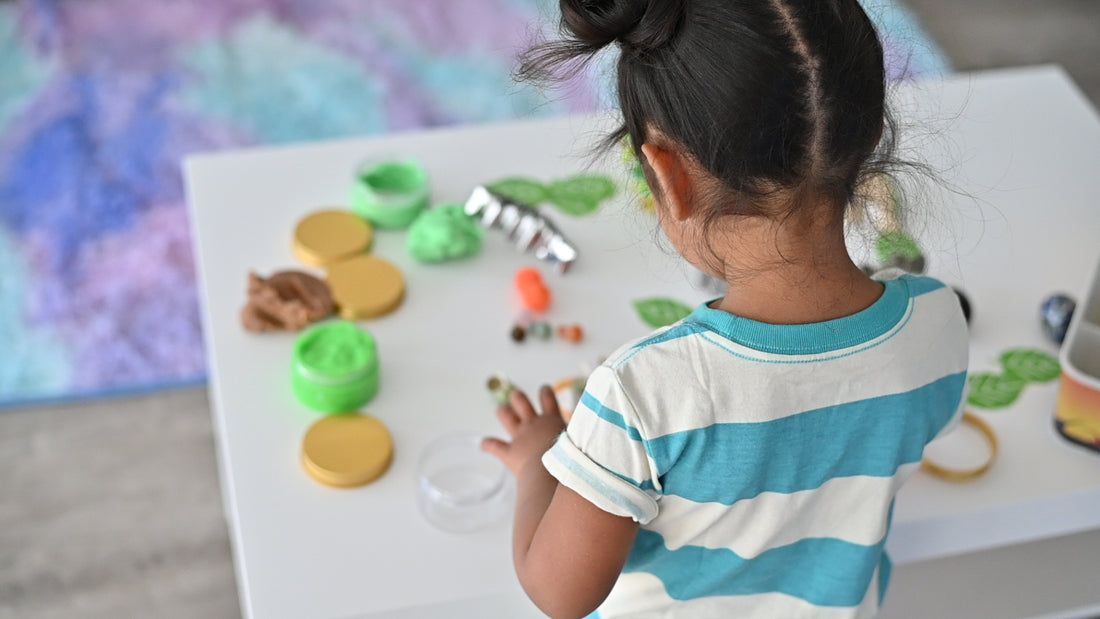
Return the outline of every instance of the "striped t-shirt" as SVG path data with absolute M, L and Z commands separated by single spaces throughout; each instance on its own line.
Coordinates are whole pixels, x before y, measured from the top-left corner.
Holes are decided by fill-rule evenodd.
M 624 617 L 844 617 L 866 617 L 878 611 L 891 573 L 884 547 L 895 496 L 903 482 L 919 467 L 925 445 L 959 419 L 965 389 L 968 358 L 967 327 L 955 292 L 934 279 L 906 275 L 884 281 L 885 292 L 870 308 L 846 318 L 806 325 L 772 325 L 741 318 L 703 305 L 683 321 L 622 348 L 593 373 L 565 433 L 543 457 L 544 466 L 560 482 L 607 512 L 633 518 L 642 525 L 623 572 L 598 614 L 601 619 Z

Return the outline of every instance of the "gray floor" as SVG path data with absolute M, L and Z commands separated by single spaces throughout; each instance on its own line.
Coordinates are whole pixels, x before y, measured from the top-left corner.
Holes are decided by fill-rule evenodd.
M 0 413 L 0 617 L 239 617 L 231 558 L 218 485 L 208 400 L 203 390 L 189 390 L 128 399 Z M 960 70 L 1056 62 L 1064 65 L 1094 103 L 1100 103 L 1100 0 L 907 0 Z

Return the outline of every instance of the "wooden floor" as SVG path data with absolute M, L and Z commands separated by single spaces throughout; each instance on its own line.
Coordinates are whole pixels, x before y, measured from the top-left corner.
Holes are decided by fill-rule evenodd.
M 239 612 L 231 557 L 219 490 L 208 400 L 204 391 L 195 389 L 125 399 L 0 413 L 0 618 L 143 617 L 238 617 Z M 1100 105 L 1100 6 L 1097 0 L 906 0 L 960 70 L 967 70 L 1055 62 L 1064 65 L 1093 102 Z M 1080 545 L 1067 538 L 1065 552 Z M 966 604 L 965 591 L 960 591 L 959 604 Z M 912 568 L 934 572 L 934 566 Z M 979 559 L 973 569 L 984 570 Z

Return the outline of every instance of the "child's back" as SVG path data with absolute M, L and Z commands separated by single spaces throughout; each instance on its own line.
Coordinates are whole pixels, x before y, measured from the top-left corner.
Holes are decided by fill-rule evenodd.
M 884 296 L 867 310 L 832 322 L 804 325 L 772 325 L 746 320 L 703 306 L 681 323 L 623 348 L 592 375 L 565 435 L 542 459 L 549 473 L 605 511 L 637 520 L 641 528 L 621 578 L 599 612 L 602 618 L 675 608 L 677 617 L 860 617 L 876 612 L 889 578 L 889 562 L 883 551 L 894 495 L 919 465 L 924 446 L 955 419 L 966 377 L 966 326 L 953 291 L 930 279 L 905 276 L 887 281 Z
M 896 491 L 919 464 L 925 445 L 958 418 L 964 391 L 968 348 L 965 322 L 953 291 L 932 279 L 909 276 L 870 279 L 849 257 L 845 244 L 845 215 L 867 180 L 890 168 L 893 133 L 886 111 L 882 47 L 857 0 L 561 0 L 564 41 L 534 50 L 523 73 L 537 77 L 616 42 L 623 127 L 610 138 L 630 137 L 651 188 L 662 228 L 679 253 L 692 264 L 729 284 L 728 292 L 677 325 L 625 347 L 593 374 L 566 432 L 550 391 L 542 390 L 542 415 L 519 393 L 497 413 L 514 441 L 486 440 L 485 448 L 506 462 L 519 481 L 514 546 L 517 575 L 534 601 L 553 617 L 582 617 L 599 606 L 600 617 L 863 617 L 877 611 L 889 579 L 889 562 L 883 550 Z

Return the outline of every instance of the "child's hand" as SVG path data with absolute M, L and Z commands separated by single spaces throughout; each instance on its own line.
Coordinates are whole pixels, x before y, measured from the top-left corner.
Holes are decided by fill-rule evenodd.
M 549 386 L 543 386 L 539 392 L 542 414 L 536 411 L 526 395 L 518 390 L 513 391 L 510 397 L 510 404 L 500 406 L 497 412 L 498 418 L 512 439 L 511 443 L 493 438 L 485 438 L 480 446 L 483 450 L 499 459 L 514 474 L 518 475 L 525 465 L 534 458 L 540 458 L 552 445 L 554 441 L 566 427 L 560 411 L 555 394 Z

